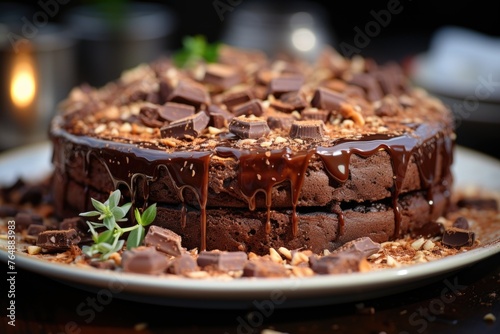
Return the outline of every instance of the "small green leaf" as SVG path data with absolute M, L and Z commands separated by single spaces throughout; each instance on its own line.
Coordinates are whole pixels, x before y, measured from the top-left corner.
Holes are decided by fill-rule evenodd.
M 101 213 L 105 213 L 107 208 L 107 206 L 99 201 L 95 200 L 96 199 L 91 198 L 92 205 L 93 205 L 95 209 Z
M 137 247 L 141 245 L 145 235 L 145 229 L 142 225 L 137 225 L 137 228 L 131 231 L 127 239 L 127 249 L 131 249 Z
M 112 241 L 113 239 L 114 231 L 112 230 L 108 230 L 103 232 L 98 235 L 96 243 L 108 243 Z
M 204 59 L 208 62 L 216 62 L 218 59 L 219 50 L 220 44 L 216 43 L 214 44 L 208 44 L 205 49 L 203 56 Z
M 157 211 L 156 204 L 155 202 L 154 204 L 150 206 L 142 213 L 141 218 L 140 225 L 145 226 L 147 226 L 153 222 L 156 216 Z
M 118 189 L 111 193 L 111 194 L 108 199 L 108 205 L 110 209 L 111 209 L 117 206 L 118 205 L 121 198 L 121 193 L 119 189 Z
M 114 216 L 109 216 L 111 217 L 105 217 L 103 221 L 104 226 L 109 230 L 113 230 L 115 227 L 115 221 Z
M 111 210 L 111 212 L 115 220 L 116 221 L 123 220 L 126 214 L 126 212 L 120 207 L 113 207 Z
M 90 217 L 100 215 L 100 212 L 96 211 L 87 211 L 89 212 L 80 213 L 79 216 L 86 217 Z
M 130 203 L 127 203 L 123 205 L 120 207 L 123 211 L 124 213 L 124 217 L 127 214 L 130 209 L 132 205 L 132 203 L 128 202 Z
M 134 213 L 134 214 L 137 224 L 142 225 L 142 217 L 138 208 L 135 208 Z

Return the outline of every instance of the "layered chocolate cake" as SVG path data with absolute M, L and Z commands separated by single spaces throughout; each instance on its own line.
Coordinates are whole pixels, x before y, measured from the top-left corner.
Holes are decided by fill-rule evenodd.
M 328 48 L 314 64 L 284 57 L 269 59 L 259 52 L 221 46 L 217 63 L 198 62 L 187 68 L 179 68 L 169 59 L 162 59 L 127 71 L 116 81 L 98 89 L 87 86 L 76 87 L 61 105 L 61 110 L 52 123 L 50 133 L 53 144 L 53 192 L 57 216 L 72 217 L 92 208 L 90 198 L 105 200 L 114 189 L 121 189 L 124 202 L 132 201 L 134 207 L 143 208 L 157 202 L 158 214 L 153 224 L 168 228 L 181 236 L 183 247 L 192 248 L 268 253 L 269 248 L 308 249 L 314 252 L 333 249 L 358 237 L 370 237 L 375 243 L 394 239 L 446 214 L 452 183 L 451 171 L 454 131 L 451 113 L 437 100 L 409 83 L 397 64 L 377 64 L 370 60 L 357 57 L 346 59 Z

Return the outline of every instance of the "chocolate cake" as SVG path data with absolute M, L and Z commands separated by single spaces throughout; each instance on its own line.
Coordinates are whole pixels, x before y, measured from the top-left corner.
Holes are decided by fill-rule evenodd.
M 56 214 L 61 217 L 72 217 L 91 208 L 90 198 L 105 200 L 114 189 L 121 189 L 125 201 L 131 201 L 134 207 L 143 208 L 157 202 L 158 214 L 153 224 L 167 228 L 181 236 L 183 247 L 191 248 L 268 253 L 269 248 L 308 249 L 316 253 L 327 249 L 331 250 L 359 237 L 369 237 L 378 243 L 399 237 L 443 216 L 447 210 L 453 178 L 451 172 L 454 137 L 453 118 L 444 105 L 421 89 L 413 87 L 397 64 L 381 64 L 359 57 L 345 59 L 331 49 L 326 49 L 314 64 L 286 57 L 270 59 L 257 51 L 241 50 L 222 45 L 217 63 L 199 62 L 187 68 L 178 68 L 167 58 L 126 71 L 117 81 L 97 89 L 84 85 L 73 89 L 51 124 L 50 134 L 53 145 L 53 192 Z

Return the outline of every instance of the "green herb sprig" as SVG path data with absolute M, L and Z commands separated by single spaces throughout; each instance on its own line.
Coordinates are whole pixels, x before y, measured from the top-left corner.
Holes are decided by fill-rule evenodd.
M 191 67 L 201 60 L 208 62 L 216 62 L 218 59 L 220 43 L 208 43 L 203 35 L 197 35 L 193 36 L 185 36 L 182 42 L 183 48 L 177 51 L 174 55 L 174 60 L 176 67 L 187 68 Z
M 115 190 L 104 203 L 91 198 L 92 204 L 95 210 L 82 213 L 79 216 L 86 217 L 93 217 L 98 216 L 98 222 L 87 221 L 92 237 L 94 244 L 90 246 L 83 246 L 82 251 L 90 257 L 94 257 L 99 254 L 99 260 L 104 260 L 108 259 L 110 255 L 122 249 L 126 241 L 119 239 L 124 233 L 129 232 L 126 244 L 128 249 L 135 248 L 142 244 L 145 236 L 145 227 L 151 224 L 155 219 L 157 210 L 155 204 L 151 205 L 142 213 L 136 208 L 134 212 L 135 219 L 137 224 L 129 227 L 123 228 L 119 226 L 118 222 L 123 222 L 128 220 L 126 216 L 131 207 L 132 203 L 127 203 L 121 206 L 118 205 L 121 197 L 121 190 Z M 98 233 L 97 229 L 105 228 L 105 231 Z

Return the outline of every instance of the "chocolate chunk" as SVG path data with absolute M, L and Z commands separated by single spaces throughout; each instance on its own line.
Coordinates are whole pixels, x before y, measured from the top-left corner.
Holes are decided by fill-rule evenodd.
M 61 222 L 59 224 L 57 228 L 61 230 L 74 229 L 78 232 L 78 235 L 81 239 L 81 243 L 86 243 L 93 240 L 90 232 L 89 227 L 85 221 L 82 217 L 68 217 L 70 218 L 66 218 Z
M 38 234 L 47 230 L 47 227 L 43 225 L 36 224 L 32 224 L 28 226 L 27 231 L 27 235 L 34 236 L 38 236 Z
M 341 253 L 357 254 L 361 257 L 367 257 L 378 252 L 381 248 L 380 244 L 373 242 L 371 238 L 367 237 L 362 237 L 348 242 L 343 245 L 335 250 L 334 253 L 338 253 L 343 252 Z
M 457 205 L 462 208 L 466 208 L 480 210 L 489 210 L 498 211 L 498 204 L 496 200 L 492 198 L 463 198 L 459 200 L 458 199 Z
M 275 110 L 286 113 L 290 113 L 296 110 L 294 106 L 290 104 L 288 104 L 279 100 L 275 100 L 270 103 L 270 106 Z
M 182 248 L 181 244 L 182 238 L 171 230 L 163 228 L 158 226 L 152 225 L 149 229 L 144 239 L 144 244 L 147 246 L 152 246 L 157 250 L 170 255 L 175 256 L 180 256 L 181 254 Z
M 304 78 L 301 76 L 282 76 L 271 79 L 268 86 L 268 90 L 269 94 L 273 94 L 275 97 L 279 97 L 281 94 L 300 90 L 300 89 L 304 82 Z
M 271 131 L 266 121 L 260 118 L 246 117 L 242 116 L 233 118 L 229 125 L 229 131 L 234 134 L 243 139 L 247 138 L 256 139 L 266 135 Z
M 139 247 L 124 252 L 122 258 L 122 265 L 124 272 L 130 272 L 135 273 L 156 275 L 162 273 L 166 270 L 169 265 L 169 261 L 164 254 L 154 249 L 154 247 Z
M 172 274 L 179 275 L 183 275 L 189 272 L 191 272 L 199 270 L 198 266 L 197 266 L 196 262 L 190 254 L 185 253 L 185 254 L 175 258 L 176 259 L 172 260 L 167 270 L 167 272 Z
M 210 125 L 219 129 L 226 127 L 227 127 L 230 121 L 234 116 L 233 114 L 222 108 L 214 104 L 213 104 L 208 107 L 208 111 L 210 118 L 210 120 L 209 125 Z
M 413 237 L 420 237 L 429 238 L 433 237 L 440 236 L 444 233 L 445 229 L 443 224 L 436 222 L 429 222 L 425 224 L 418 228 L 413 229 L 411 233 Z
M 333 253 L 327 256 L 322 257 L 312 256 L 309 259 L 310 263 L 310 267 L 315 273 L 320 274 L 332 274 L 349 273 L 363 271 L 367 270 L 369 266 L 365 258 L 360 256 L 359 254 L 345 252 L 340 252 L 338 253 Z
M 150 106 L 142 106 L 139 113 L 139 118 L 144 125 L 148 127 L 154 128 L 158 128 L 164 125 L 164 122 L 159 120 L 158 108 Z
M 243 271 L 243 277 L 287 277 L 288 275 L 286 268 L 282 265 L 274 262 L 265 258 L 261 258 L 261 259 L 250 261 L 244 266 Z
M 197 261 L 198 265 L 203 268 L 209 266 L 219 270 L 225 271 L 242 270 L 247 262 L 247 256 L 245 252 L 238 251 L 232 252 L 204 251 L 199 254 Z
M 191 116 L 195 114 L 195 107 L 191 105 L 183 104 L 172 102 L 168 102 L 161 106 L 158 110 L 158 114 L 159 118 L 165 121 L 172 122 Z
M 205 71 L 205 75 L 203 79 L 204 83 L 211 84 L 224 90 L 240 83 L 242 79 L 236 68 L 223 64 L 217 64 L 213 63 L 207 65 Z
M 14 219 L 16 223 L 16 231 L 21 231 L 25 229 L 30 225 L 32 224 L 36 224 L 40 225 L 43 224 L 43 218 L 39 215 L 35 213 L 22 212 L 18 212 L 14 217 Z
M 384 96 L 380 86 L 377 80 L 373 75 L 366 73 L 359 73 L 354 75 L 350 82 L 352 84 L 357 85 L 364 89 L 366 94 L 366 98 L 370 101 L 376 101 L 380 100 Z
M 261 116 L 263 113 L 263 107 L 259 99 L 253 99 L 249 101 L 234 107 L 233 112 L 236 116 L 240 116 L 244 115 L 248 116 L 250 115 Z
M 17 215 L 18 211 L 19 210 L 15 207 L 10 205 L 0 205 L 0 218 L 13 217 Z
M 456 228 L 467 230 L 469 229 L 469 224 L 466 218 L 461 216 L 460 216 L 453 222 L 452 226 Z
M 74 229 L 67 230 L 50 230 L 39 233 L 37 240 L 36 245 L 47 250 L 52 251 L 60 251 L 69 249 L 73 245 L 77 245 L 81 240 L 76 230 Z
M 268 126 L 272 129 L 277 129 L 290 130 L 291 127 L 296 118 L 291 115 L 282 113 L 275 113 L 269 116 L 268 116 L 267 120 Z
M 188 138 L 198 137 L 202 131 L 206 128 L 209 122 L 209 118 L 204 111 L 201 111 L 196 114 L 176 121 L 169 124 L 161 128 L 161 134 L 162 138 L 174 137 L 179 139 Z
M 320 120 L 326 123 L 330 114 L 330 112 L 326 110 L 323 110 L 315 108 L 307 108 L 301 112 L 302 119 L 307 120 Z
M 164 103 L 168 101 L 174 89 L 173 88 L 169 81 L 165 80 L 167 79 L 161 79 L 159 83 L 159 96 L 162 103 Z
M 339 93 L 328 89 L 323 87 L 319 87 L 315 92 L 311 101 L 311 106 L 319 109 L 330 110 L 328 111 L 335 110 L 340 110 L 340 105 L 346 101 L 345 96 Z
M 195 106 L 196 108 L 200 108 L 202 104 L 209 105 L 210 99 L 207 91 L 203 86 L 194 84 L 184 80 L 180 80 L 178 84 L 170 94 L 167 101 L 173 102 L 177 102 Z
M 162 100 L 160 96 L 159 92 L 150 92 L 147 94 L 146 101 L 151 103 L 157 105 L 162 103 Z
M 443 245 L 450 247 L 458 248 L 464 246 L 472 246 L 474 242 L 475 238 L 475 233 L 471 231 L 453 227 L 445 230 L 441 241 Z
M 292 124 L 289 135 L 293 138 L 314 139 L 320 139 L 323 137 L 324 129 L 324 125 L 323 121 L 317 120 L 309 120 L 299 121 L 295 120 Z
M 242 90 L 244 91 L 233 92 L 228 94 L 223 97 L 222 103 L 229 109 L 227 110 L 233 111 L 233 108 L 239 105 L 254 99 L 253 93 L 249 90 Z
M 303 94 L 299 91 L 294 91 L 286 93 L 285 93 L 280 96 L 278 100 L 282 102 L 293 107 L 293 110 L 297 110 L 299 111 L 303 109 L 307 106 L 307 102 Z

